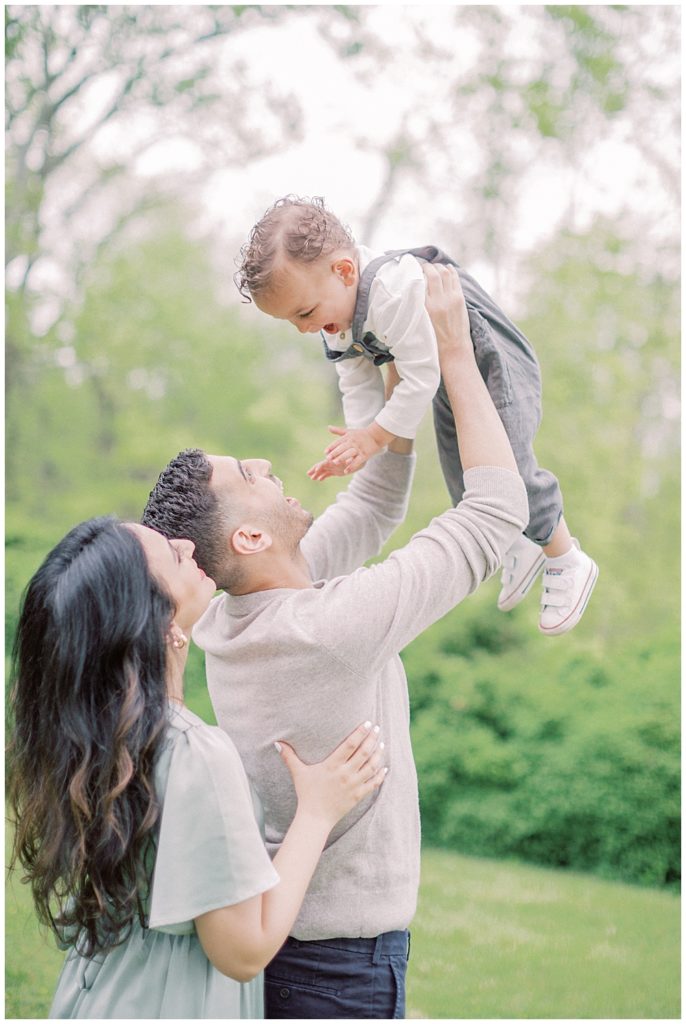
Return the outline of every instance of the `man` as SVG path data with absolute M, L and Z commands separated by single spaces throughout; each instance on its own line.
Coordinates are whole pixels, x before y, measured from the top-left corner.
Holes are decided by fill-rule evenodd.
M 295 793 L 272 743 L 286 738 L 306 762 L 319 761 L 362 719 L 381 723 L 389 773 L 378 797 L 361 802 L 332 832 L 291 936 L 265 973 L 267 1018 L 402 1018 L 409 925 L 415 910 L 419 876 L 419 818 L 416 777 L 409 736 L 409 701 L 400 650 L 493 574 L 528 519 L 526 496 L 507 437 L 477 368 L 458 276 L 450 267 L 427 268 L 427 305 L 437 333 L 443 377 L 454 411 L 466 486 L 465 497 L 378 565 L 363 567 L 404 517 L 414 461 L 410 443 L 398 438 L 353 478 L 347 490 L 315 522 L 294 498 L 286 497 L 267 460 L 240 460 L 189 450 L 176 457 L 162 473 L 145 509 L 143 522 L 170 536 L 191 537 L 198 562 L 223 590 L 194 630 L 194 639 L 206 652 L 208 685 L 217 720 L 235 742 L 264 807 L 267 846 L 277 850 L 295 810 Z

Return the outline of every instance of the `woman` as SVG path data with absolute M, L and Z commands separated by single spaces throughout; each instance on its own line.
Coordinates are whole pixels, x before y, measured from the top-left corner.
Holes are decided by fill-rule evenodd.
M 61 973 L 50 1016 L 74 1018 L 235 1018 L 264 1016 L 261 971 L 288 936 L 330 830 L 359 800 L 375 791 L 384 779 L 377 728 L 362 725 L 321 764 L 306 766 L 284 742 L 279 752 L 292 774 L 298 800 L 297 815 L 272 865 L 262 841 L 249 786 L 236 749 L 223 731 L 206 725 L 183 705 L 183 679 L 189 631 L 208 605 L 216 586 L 194 563 L 192 542 L 168 540 L 150 529 L 104 517 L 77 525 L 52 551 L 27 586 L 14 650 L 10 784 L 16 828 L 13 860 L 20 859 L 30 881 L 38 914 L 70 951 Z

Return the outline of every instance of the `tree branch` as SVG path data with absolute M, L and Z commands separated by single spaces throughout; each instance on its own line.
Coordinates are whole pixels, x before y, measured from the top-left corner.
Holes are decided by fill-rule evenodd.
M 61 152 L 53 157 L 47 159 L 41 172 L 42 178 L 46 177 L 67 160 L 87 142 L 91 140 L 100 128 L 118 112 L 127 96 L 137 81 L 142 77 L 143 71 L 142 61 L 140 61 L 137 73 L 129 78 L 108 110 L 78 139 Z

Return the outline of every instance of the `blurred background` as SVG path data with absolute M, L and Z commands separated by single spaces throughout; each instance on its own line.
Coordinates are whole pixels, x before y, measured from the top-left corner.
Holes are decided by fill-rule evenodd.
M 508 616 L 495 610 L 499 582 L 495 579 L 405 650 L 423 817 L 424 871 L 408 986 L 409 1017 L 679 1017 L 679 541 L 680 7 L 676 5 L 505 5 L 61 6 L 8 4 L 6 10 L 6 636 L 11 645 L 22 588 L 51 546 L 77 521 L 106 512 L 137 519 L 161 468 L 182 447 L 271 459 L 286 488 L 317 514 L 332 500 L 341 482 L 314 484 L 304 474 L 327 444 L 326 424 L 342 420 L 335 376 L 315 340 L 268 319 L 240 299 L 232 280 L 239 248 L 264 210 L 282 194 L 321 195 L 361 242 L 380 249 L 437 243 L 473 273 L 535 344 L 544 375 L 544 416 L 536 454 L 561 480 L 567 521 L 602 570 L 589 610 L 575 632 L 553 640 L 537 632 L 538 590 Z M 16 877 L 8 896 L 7 1016 L 45 1017 L 61 957 L 33 922 L 28 898 Z M 428 418 L 418 439 L 418 471 L 408 519 L 388 547 L 401 545 L 448 502 Z M 213 722 L 197 651 L 191 663 L 191 704 Z

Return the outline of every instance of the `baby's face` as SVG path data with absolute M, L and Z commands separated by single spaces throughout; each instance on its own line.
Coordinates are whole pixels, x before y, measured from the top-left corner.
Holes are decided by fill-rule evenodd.
M 334 255 L 309 264 L 301 264 L 290 260 L 279 272 L 274 287 L 253 297 L 256 305 L 263 312 L 275 318 L 289 321 L 302 333 L 318 333 L 321 329 L 330 334 L 337 334 L 347 330 L 351 327 L 357 292 L 358 276 L 356 264 L 352 256 Z

